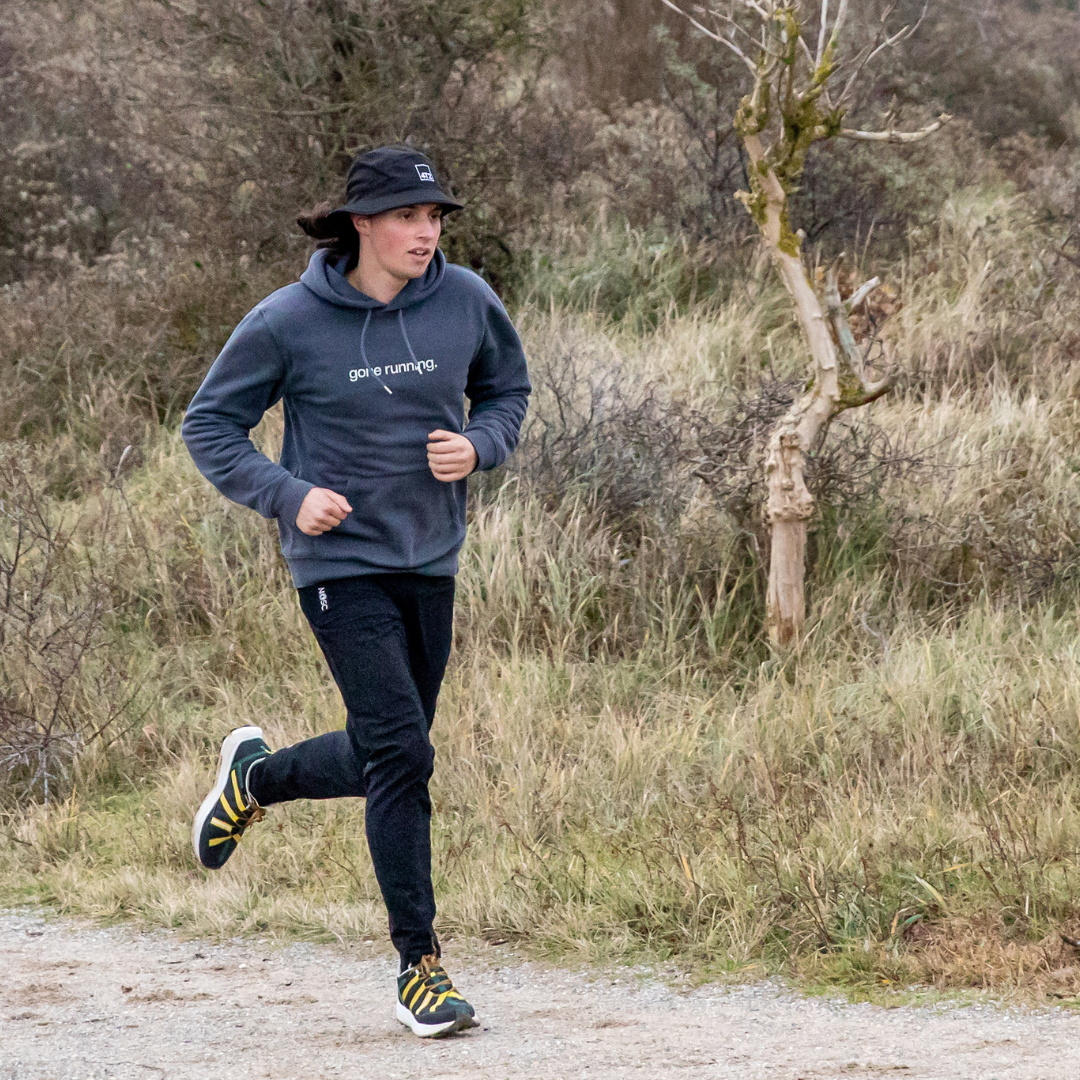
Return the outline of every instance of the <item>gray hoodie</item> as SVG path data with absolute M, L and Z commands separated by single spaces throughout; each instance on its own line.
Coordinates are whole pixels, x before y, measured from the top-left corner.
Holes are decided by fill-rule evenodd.
M 448 263 L 438 249 L 424 276 L 410 282 L 386 305 L 354 289 L 324 251 L 316 252 L 300 280 L 268 296 L 241 321 L 208 373 L 185 415 L 182 436 L 199 470 L 223 495 L 278 521 L 282 547 L 297 587 L 335 578 L 379 572 L 410 571 L 433 575 L 454 574 L 465 533 L 466 480 L 447 483 L 434 479 L 426 458 L 427 436 L 437 428 L 465 434 L 477 451 L 479 470 L 501 465 L 516 445 L 530 390 L 525 359 L 518 335 L 497 296 L 483 280 L 465 268 Z M 354 510 L 338 527 L 312 538 L 294 525 L 302 500 L 314 486 L 330 488 L 346 497 Z M 255 448 L 248 433 L 278 400 L 283 400 L 285 427 L 280 463 L 272 462 Z M 467 423 L 463 395 L 471 401 Z

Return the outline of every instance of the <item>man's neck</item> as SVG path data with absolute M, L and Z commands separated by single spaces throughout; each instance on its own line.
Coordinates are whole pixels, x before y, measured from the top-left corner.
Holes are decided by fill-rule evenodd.
M 357 266 L 347 275 L 347 279 L 354 288 L 380 302 L 386 304 L 393 300 L 406 284 L 408 279 L 401 279 L 391 274 L 381 267 L 366 265 L 362 253 Z

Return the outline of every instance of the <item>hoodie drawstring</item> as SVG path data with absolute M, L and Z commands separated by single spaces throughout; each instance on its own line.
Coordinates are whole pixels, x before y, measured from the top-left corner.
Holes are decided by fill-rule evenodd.
M 365 369 L 372 370 L 368 361 L 364 343 L 366 334 L 374 309 L 368 308 L 360 336 L 360 355 Z M 399 328 L 412 362 L 419 368 L 419 362 L 407 334 L 402 309 L 397 310 Z M 392 391 L 379 376 L 375 376 L 387 393 L 392 395 Z
M 374 310 L 370 308 L 367 311 L 363 325 L 360 338 L 360 350 L 361 358 L 365 369 L 371 370 L 370 366 L 367 359 L 364 343 L 365 336 Z M 392 391 L 380 377 L 376 376 L 378 380 L 387 393 L 392 395 Z M 411 346 L 408 347 L 411 355 Z M 408 346 L 408 340 L 406 337 L 406 343 Z
M 410 341 L 406 332 L 404 318 L 402 309 L 398 309 L 398 318 L 400 330 L 408 351 L 411 361 L 416 365 L 419 371 L 419 363 Z

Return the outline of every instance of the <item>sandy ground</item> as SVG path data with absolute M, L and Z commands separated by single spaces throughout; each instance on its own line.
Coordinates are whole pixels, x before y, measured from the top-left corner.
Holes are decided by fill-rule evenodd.
M 1064 1010 L 1027 1011 L 978 1006 L 888 1009 L 798 997 L 775 986 L 705 987 L 683 992 L 628 971 L 595 976 L 520 962 L 493 949 L 453 959 L 457 946 L 448 949 L 447 966 L 478 1011 L 481 1027 L 446 1040 L 418 1040 L 393 1019 L 393 964 L 372 947 L 276 946 L 251 940 L 218 946 L 167 933 L 95 928 L 25 913 L 0 913 L 0 1080 L 97 1080 L 101 1078 L 223 1078 L 407 1078 L 411 1080 L 537 1078 L 762 1078 L 792 1080 L 830 1077 L 975 1078 L 982 1080 L 1063 1080 L 1080 1076 L 1080 1018 Z

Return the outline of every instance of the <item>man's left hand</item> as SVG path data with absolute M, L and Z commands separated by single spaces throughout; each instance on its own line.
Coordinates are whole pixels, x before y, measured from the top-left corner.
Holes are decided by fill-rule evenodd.
M 429 465 L 434 476 L 440 481 L 450 482 L 462 479 L 474 471 L 478 463 L 478 457 L 472 442 L 463 435 L 448 432 L 440 429 L 428 434 L 427 453 Z

